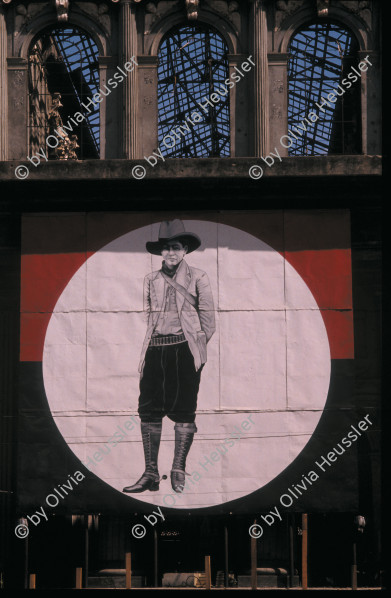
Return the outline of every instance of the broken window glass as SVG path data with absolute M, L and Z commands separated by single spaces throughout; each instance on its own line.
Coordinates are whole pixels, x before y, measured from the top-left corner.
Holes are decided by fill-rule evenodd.
M 100 126 L 99 103 L 94 107 L 89 101 L 99 90 L 98 48 L 90 36 L 79 29 L 68 27 L 55 28 L 41 34 L 32 44 L 29 54 L 29 148 L 31 153 L 36 153 L 41 148 L 50 159 L 76 159 L 99 158 L 100 142 Z M 56 147 L 56 138 L 60 141 Z M 47 142 L 48 135 L 53 135 Z
M 353 35 L 343 26 L 327 22 L 309 24 L 297 32 L 290 41 L 288 68 L 288 123 L 289 135 L 293 142 L 289 150 L 289 155 L 305 155 L 354 154 L 361 152 L 360 101 L 360 76 L 354 83 L 354 78 L 346 79 L 352 68 L 358 65 L 357 51 L 358 45 Z M 337 101 L 328 102 L 327 95 L 336 90 Z M 319 118 L 307 117 L 313 111 Z M 316 104 L 323 106 L 322 110 Z
M 170 31 L 161 44 L 158 56 L 158 138 L 160 150 L 165 157 L 221 157 L 230 155 L 230 129 L 229 90 L 224 81 L 229 77 L 228 48 L 221 35 L 211 28 L 198 25 L 182 25 Z M 213 106 L 205 103 L 212 93 L 216 93 L 219 99 Z M 202 110 L 198 102 L 206 105 L 207 111 Z M 195 112 L 199 115 L 196 119 L 191 116 Z

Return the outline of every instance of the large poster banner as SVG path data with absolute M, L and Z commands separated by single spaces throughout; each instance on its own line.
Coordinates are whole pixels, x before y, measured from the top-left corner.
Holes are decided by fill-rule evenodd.
M 349 212 L 345 211 L 263 211 L 219 213 L 159 213 L 25 214 L 22 229 L 21 300 L 21 388 L 19 412 L 18 508 L 29 514 L 44 504 L 46 511 L 86 512 L 150 510 L 157 506 L 175 511 L 208 509 L 217 512 L 266 512 L 278 505 L 280 510 L 332 511 L 357 509 L 356 441 L 370 423 L 352 404 L 353 325 Z

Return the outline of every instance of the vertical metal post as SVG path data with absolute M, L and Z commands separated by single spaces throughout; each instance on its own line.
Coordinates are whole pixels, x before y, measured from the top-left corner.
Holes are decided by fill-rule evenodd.
M 344 111 L 344 98 L 342 93 L 341 102 L 341 124 L 342 146 L 342 152 L 341 152 L 343 155 L 345 148 L 345 132 Z M 341 60 L 341 72 L 340 77 L 342 81 L 344 68 L 344 54 L 339 43 L 337 42 L 338 49 Z
M 211 588 L 211 573 L 210 556 L 205 556 L 205 589 L 210 590 Z
M 294 585 L 294 515 L 293 513 L 289 515 L 289 585 L 291 589 Z
M 357 566 L 356 547 L 356 543 L 354 540 L 353 545 L 353 552 L 352 556 L 353 558 L 353 562 L 351 570 L 351 580 L 352 590 L 357 590 Z
M 5 161 L 8 157 L 8 98 L 7 81 L 8 77 L 7 70 L 7 33 L 6 12 L 3 4 L 0 8 L 0 77 L 2 83 L 0 87 L 0 115 L 1 120 L 0 129 L 0 161 Z
M 89 560 L 89 533 L 90 515 L 84 515 L 83 519 L 84 527 L 84 558 L 83 583 L 84 581 L 83 587 L 88 589 L 88 582 Z
M 24 541 L 25 542 L 24 561 L 24 589 L 28 589 L 28 578 L 29 558 L 29 543 L 28 536 L 27 536 Z
M 307 591 L 308 587 L 308 515 L 303 513 L 302 516 L 302 589 Z
M 154 529 L 154 587 L 158 587 L 158 538 L 157 531 L 158 530 Z
M 213 107 L 209 108 L 210 121 L 212 136 L 212 157 L 218 157 L 218 138 L 217 136 L 218 134 L 216 122 L 216 110 L 213 104 Z M 209 96 L 211 96 L 214 91 L 213 76 L 213 58 L 209 58 L 207 62 L 208 62 L 209 86 Z
M 125 585 L 126 589 L 131 589 L 131 554 L 132 553 L 128 552 L 125 555 L 125 564 L 126 574 Z
M 228 549 L 228 529 L 226 523 L 224 526 L 224 587 L 228 589 L 229 581 L 229 570 Z
M 251 589 L 256 591 L 257 587 L 257 549 L 256 538 L 255 538 L 251 536 Z M 258 520 L 254 520 L 254 525 L 256 525 L 257 521 Z
M 82 568 L 76 568 L 76 589 L 82 589 Z

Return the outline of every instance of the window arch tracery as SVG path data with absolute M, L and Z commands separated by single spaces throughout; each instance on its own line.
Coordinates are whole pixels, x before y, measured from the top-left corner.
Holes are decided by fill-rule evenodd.
M 228 48 L 222 36 L 212 27 L 197 23 L 193 25 L 184 24 L 175 27 L 165 35 L 160 45 L 158 55 L 158 136 L 159 146 L 163 154 L 168 157 L 221 157 L 230 155 L 230 127 L 229 90 L 224 84 L 229 75 Z M 207 112 L 201 109 L 199 103 L 206 103 L 203 99 L 218 91 L 221 100 L 214 106 L 209 106 Z M 175 145 L 170 141 L 171 148 L 163 142 L 167 134 L 175 138 Z M 193 112 L 199 113 L 200 117 L 191 121 Z
M 291 138 L 293 142 L 289 150 L 289 155 L 311 155 L 350 154 L 361 153 L 360 103 L 360 83 L 352 68 L 358 65 L 357 53 L 358 47 L 356 39 L 346 26 L 330 22 L 321 21 L 302 26 L 292 37 L 289 46 L 288 75 L 288 129 L 295 134 Z M 336 99 L 328 101 L 328 95 L 334 92 Z M 317 118 L 313 117 L 313 122 L 307 117 L 311 113 L 316 113 Z M 319 109 L 318 104 L 323 105 L 323 109 Z

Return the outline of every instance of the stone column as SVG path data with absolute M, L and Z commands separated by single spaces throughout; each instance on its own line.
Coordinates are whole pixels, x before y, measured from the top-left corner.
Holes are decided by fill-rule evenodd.
M 28 93 L 28 64 L 27 60 L 19 57 L 7 57 L 8 77 L 8 123 L 9 131 L 12 131 L 12 142 L 9 147 L 8 155 L 8 159 L 25 159 L 29 151 L 28 107 L 29 96 Z
M 367 57 L 371 65 L 367 66 L 367 71 L 361 71 L 356 67 L 361 73 L 361 108 L 362 136 L 362 153 L 370 155 L 381 155 L 382 151 L 381 144 L 382 120 L 380 107 L 381 103 L 381 87 L 382 83 L 379 64 L 379 57 L 377 51 L 365 50 L 358 52 L 358 57 L 361 62 Z M 360 85 L 359 81 L 353 85 Z
M 288 114 L 287 71 L 288 53 L 268 53 L 269 71 L 269 85 L 270 131 L 270 148 L 272 152 L 276 146 L 281 156 L 288 156 L 288 149 L 280 144 L 280 140 L 283 135 L 287 135 L 288 131 Z
M 138 72 L 139 76 L 138 82 L 139 98 L 139 117 L 140 127 L 142 131 L 142 137 L 139 144 L 141 155 L 137 157 L 150 156 L 158 147 L 158 116 L 157 93 L 157 56 L 152 56 L 140 55 L 137 59 L 139 66 Z
M 269 100 L 268 67 L 267 45 L 268 37 L 266 8 L 264 0 L 252 0 L 250 19 L 251 26 L 252 48 L 253 61 L 255 62 L 254 73 L 254 155 L 258 156 L 267 155 L 269 147 Z
M 122 143 L 122 157 L 128 159 L 133 159 L 139 157 L 138 144 L 137 123 L 138 75 L 137 66 L 133 71 L 129 72 L 123 84 L 123 102 L 121 111 L 122 117 L 122 125 L 121 129 Z M 137 45 L 136 8 L 131 2 L 131 0 L 121 0 L 120 31 L 120 44 L 121 68 L 123 69 L 125 63 L 130 62 L 133 56 L 137 59 Z
M 103 97 L 103 101 L 100 105 L 100 159 L 113 159 L 122 156 L 122 151 L 121 147 L 122 139 L 121 132 L 118 126 L 119 119 L 118 112 L 120 107 L 122 115 L 123 99 L 123 91 L 122 86 L 125 83 L 120 83 L 107 97 Z M 118 58 L 114 59 L 112 56 L 99 56 L 100 87 L 104 89 L 104 85 L 107 85 L 107 81 L 112 78 L 117 69 L 122 64 L 118 64 Z
M 230 157 L 237 157 L 250 156 L 252 150 L 249 144 L 249 131 L 251 127 L 251 118 L 249 118 L 251 101 L 248 100 L 252 87 L 252 76 L 250 71 L 244 78 L 240 83 L 230 90 Z M 241 64 L 247 60 L 249 54 L 228 54 L 229 68 L 229 78 L 235 73 L 235 66 L 239 69 Z
M 7 34 L 4 7 L 0 4 L 0 161 L 7 160 L 8 152 L 8 111 L 7 82 L 8 78 L 7 73 Z

